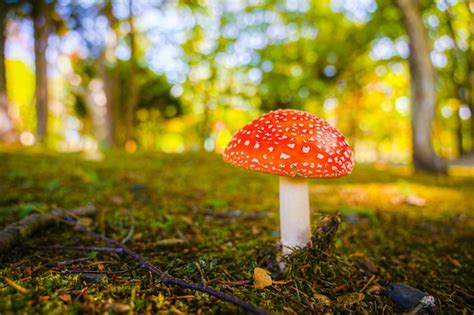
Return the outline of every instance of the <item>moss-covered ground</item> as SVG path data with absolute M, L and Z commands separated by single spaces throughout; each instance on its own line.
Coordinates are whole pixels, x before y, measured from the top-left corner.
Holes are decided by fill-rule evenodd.
M 89 161 L 78 155 L 2 151 L 0 155 L 0 228 L 33 212 L 49 211 L 53 206 L 68 209 L 91 203 L 100 211 L 95 219 L 84 224 L 117 240 L 125 238 L 134 224 L 135 230 L 128 246 L 171 275 L 210 286 L 273 312 L 291 314 L 308 312 L 310 307 L 320 312 L 397 313 L 404 311 L 381 292 L 392 282 L 402 282 L 436 297 L 442 313 L 473 313 L 474 259 L 474 179 L 467 177 L 436 177 L 428 175 L 414 175 L 404 168 L 357 165 L 352 175 L 337 180 L 310 180 L 310 196 L 314 227 L 328 222 L 328 216 L 342 213 L 342 223 L 331 245 L 323 236 L 315 241 L 314 248 L 301 251 L 288 259 L 286 273 L 277 272 L 276 259 L 279 224 L 278 211 L 278 180 L 276 176 L 242 170 L 225 164 L 218 155 L 193 153 L 177 155 L 109 153 L 100 161 Z M 112 275 L 64 275 L 65 270 L 117 271 L 135 265 L 128 257 L 109 254 L 36 250 L 26 247 L 55 244 L 89 246 L 103 244 L 67 226 L 55 224 L 3 257 L 0 263 L 0 314 L 37 313 L 50 314 L 79 313 L 233 313 L 242 311 L 229 304 L 204 294 L 161 284 L 157 278 L 142 270 Z M 259 290 L 252 286 L 255 266 L 270 270 L 275 284 Z

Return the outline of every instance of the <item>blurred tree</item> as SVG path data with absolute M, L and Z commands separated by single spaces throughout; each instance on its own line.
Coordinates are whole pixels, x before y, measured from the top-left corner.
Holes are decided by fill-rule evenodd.
M 413 148 L 413 163 L 417 171 L 428 171 L 440 173 L 446 173 L 447 169 L 446 165 L 436 154 L 433 149 L 431 132 L 437 98 L 436 85 L 435 77 L 436 73 L 431 60 L 431 52 L 429 40 L 420 14 L 417 1 L 409 0 L 395 0 L 401 12 L 403 22 L 406 28 L 409 38 L 409 43 L 410 51 L 409 60 L 411 79 L 412 111 L 411 116 L 411 120 Z
M 473 48 L 474 42 L 474 24 L 468 2 L 470 1 L 461 1 L 456 5 L 450 6 L 448 2 L 444 1 L 446 5 L 445 18 L 448 31 L 447 33 L 451 38 L 453 43 L 451 51 L 451 67 L 446 67 L 448 68 L 446 80 L 450 88 L 448 90 L 449 95 L 460 100 L 460 104 L 456 109 L 456 125 L 457 147 L 458 155 L 461 156 L 469 150 L 464 145 L 466 138 L 470 138 L 471 144 L 470 150 L 474 150 L 474 115 L 473 101 L 474 95 L 474 86 L 472 81 L 474 74 L 474 70 L 473 66 L 474 60 Z M 471 129 L 469 133 L 465 134 L 463 126 L 462 112 L 464 103 L 470 109 L 471 115 L 470 119 L 471 125 Z M 462 45 L 463 41 L 460 37 L 462 34 L 460 26 L 466 26 L 461 28 L 467 31 L 466 37 L 467 39 L 467 45 Z
M 6 32 L 8 7 L 7 3 L 1 0 L 0 5 L 0 141 L 12 141 L 13 123 L 9 113 L 9 102 L 7 93 L 6 70 L 5 52 Z
M 75 106 L 76 112 L 83 121 L 91 120 L 95 136 L 101 145 L 111 147 L 118 144 L 120 109 L 117 105 L 118 99 L 117 95 L 118 91 L 117 87 L 119 78 L 114 52 L 117 44 L 119 22 L 113 13 L 113 1 L 108 0 L 100 2 L 65 2 L 59 1 L 59 10 L 62 17 L 73 32 L 83 41 L 71 57 L 74 73 L 68 74 L 71 82 L 70 88 L 75 96 Z M 101 112 L 101 108 L 105 108 L 105 112 Z M 85 56 L 81 56 L 81 49 Z
M 139 98 L 139 87 L 137 77 L 137 51 L 135 19 L 134 15 L 133 6 L 133 1 L 129 0 L 129 15 L 128 19 L 129 29 L 128 38 L 129 36 L 130 56 L 130 62 L 129 85 L 128 84 L 129 91 L 129 95 L 127 104 L 126 109 L 126 144 L 129 143 L 129 145 L 136 143 L 135 134 L 135 114 L 137 105 Z
M 34 31 L 35 70 L 36 82 L 36 113 L 37 119 L 36 134 L 37 142 L 40 143 L 44 141 L 47 134 L 48 118 L 48 86 L 47 71 L 46 50 L 48 42 L 48 5 L 45 0 L 39 0 L 35 1 L 32 1 L 32 15 Z
M 107 18 L 108 24 L 108 28 L 105 32 L 106 37 L 103 41 L 102 45 L 102 50 L 98 61 L 99 73 L 103 83 L 106 100 L 106 112 L 105 116 L 106 132 L 105 143 L 110 147 L 118 145 L 118 130 L 120 113 L 117 104 L 118 101 L 117 94 L 118 81 L 117 68 L 111 58 L 107 61 L 107 56 L 111 56 L 116 47 L 118 32 L 119 22 L 113 14 L 113 1 L 107 0 L 102 10 L 102 14 Z
M 470 17 L 468 20 L 468 28 L 469 30 L 467 59 L 468 63 L 468 72 L 466 78 L 466 86 L 468 86 L 468 90 L 467 97 L 471 115 L 470 120 L 471 149 L 471 153 L 474 153 L 474 56 L 474 18 L 472 17 L 474 14 L 474 6 L 473 1 L 469 1 L 469 4 L 466 0 L 466 7 L 468 14 Z

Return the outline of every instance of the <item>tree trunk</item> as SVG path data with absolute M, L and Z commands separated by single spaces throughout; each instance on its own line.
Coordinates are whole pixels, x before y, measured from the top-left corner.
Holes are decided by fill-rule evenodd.
M 129 96 L 127 104 L 126 127 L 126 141 L 135 141 L 135 112 L 138 102 L 139 88 L 137 80 L 137 59 L 136 38 L 134 22 L 133 7 L 133 1 L 129 0 L 129 21 L 130 29 L 129 33 L 130 45 L 130 53 L 131 51 L 130 59 L 129 92 Z
M 106 55 L 115 49 L 115 43 L 108 42 L 106 41 L 98 63 L 99 71 L 99 75 L 103 82 L 103 87 L 106 98 L 105 130 L 105 142 L 107 146 L 112 147 L 117 146 L 118 140 L 117 128 L 120 119 L 118 110 L 117 89 L 119 77 L 116 65 L 112 70 L 107 64 Z M 113 15 L 113 1 L 107 0 L 103 12 L 109 23 L 110 28 L 109 32 L 113 32 L 117 35 L 116 29 L 117 25 L 117 21 Z
M 5 52 L 6 32 L 6 28 L 7 22 L 6 18 L 7 12 L 7 4 L 0 0 L 0 141 L 12 141 L 13 124 L 9 112 L 9 103 L 7 93 L 6 68 Z
M 411 78 L 411 98 L 412 104 L 411 117 L 411 121 L 413 149 L 413 162 L 416 171 L 427 171 L 437 173 L 447 173 L 447 168 L 446 163 L 437 156 L 433 149 L 432 140 L 431 129 L 435 111 L 436 99 L 436 87 L 435 70 L 431 61 L 429 42 L 418 7 L 418 2 L 414 0 L 395 0 L 401 12 L 402 18 L 409 37 L 409 47 L 410 49 L 409 62 Z
M 468 34 L 468 49 L 466 53 L 467 59 L 467 70 L 466 81 L 465 85 L 467 88 L 466 94 L 467 104 L 469 108 L 471 113 L 470 122 L 470 136 L 471 146 L 470 148 L 471 152 L 474 152 L 474 58 L 472 57 L 474 54 L 474 18 L 471 17 L 469 21 Z M 474 1 L 473 0 L 469 1 L 464 1 L 466 6 L 467 12 L 472 12 L 471 7 L 474 3 Z
M 463 84 L 463 80 L 458 78 L 457 72 L 458 72 L 460 62 L 463 58 L 463 54 L 462 50 L 458 47 L 457 42 L 458 41 L 457 34 L 454 27 L 453 22 L 455 20 L 455 16 L 449 8 L 446 12 L 446 19 L 448 28 L 450 31 L 450 35 L 453 39 L 455 48 L 453 54 L 452 76 L 453 86 L 452 96 L 459 99 L 463 102 L 467 102 L 466 92 L 461 92 L 464 88 Z M 454 117 L 456 121 L 455 131 L 456 137 L 456 142 L 458 157 L 459 158 L 464 155 L 465 151 L 463 145 L 464 134 L 463 133 L 463 125 L 462 120 L 460 116 L 460 111 L 461 107 L 459 105 L 455 113 Z M 467 60 L 467 67 L 470 60 Z M 466 74 L 469 76 L 469 73 Z
M 207 100 L 204 104 L 204 111 L 202 116 L 202 120 L 199 133 L 200 135 L 200 141 L 201 141 L 200 145 L 200 149 L 204 148 L 205 147 L 205 143 L 208 138 L 211 134 L 211 125 L 210 127 L 211 121 L 211 110 L 209 106 L 208 101 Z
M 106 64 L 105 56 L 107 47 L 105 47 L 99 58 L 98 65 L 99 71 L 99 75 L 102 80 L 103 84 L 103 90 L 106 96 L 106 110 L 104 120 L 105 126 L 104 130 L 105 134 L 101 140 L 104 140 L 106 145 L 109 147 L 115 146 L 116 142 L 115 128 L 116 122 L 114 118 L 115 102 L 116 102 L 115 91 L 115 78 L 110 75 L 110 71 Z
M 48 108 L 47 68 L 47 63 L 45 55 L 48 37 L 47 27 L 46 4 L 44 0 L 40 0 L 36 1 L 33 1 L 33 15 L 34 37 L 35 65 L 36 92 L 35 90 L 36 98 L 36 104 L 37 124 L 36 128 L 37 142 L 43 142 L 47 136 Z

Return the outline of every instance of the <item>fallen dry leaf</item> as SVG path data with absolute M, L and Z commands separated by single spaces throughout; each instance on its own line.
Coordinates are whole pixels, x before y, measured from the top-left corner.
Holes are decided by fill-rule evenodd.
M 345 306 L 349 306 L 353 304 L 357 303 L 365 299 L 365 294 L 359 292 L 355 292 L 353 293 L 349 293 L 345 295 L 337 297 L 337 302 L 344 305 Z
M 65 292 L 60 292 L 59 297 L 60 300 L 66 303 L 72 302 L 71 301 L 71 295 L 69 293 Z
M 254 270 L 254 288 L 261 289 L 262 289 L 268 286 L 271 286 L 273 282 L 271 277 L 268 271 L 264 269 L 257 267 Z
M 313 295 L 315 299 L 318 303 L 324 305 L 324 306 L 328 306 L 332 303 L 331 302 L 330 298 L 325 295 L 316 293 Z

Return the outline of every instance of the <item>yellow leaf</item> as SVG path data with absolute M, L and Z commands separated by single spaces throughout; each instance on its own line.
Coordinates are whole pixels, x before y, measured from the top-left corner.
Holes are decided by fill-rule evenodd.
M 448 259 L 454 266 L 458 267 L 462 267 L 462 264 L 457 260 L 449 256 L 447 257 Z
M 169 310 L 170 311 L 175 314 L 181 315 L 179 314 L 185 314 L 177 308 L 173 305 L 172 305 Z
M 325 295 L 316 293 L 313 295 L 315 299 L 318 303 L 319 304 L 326 306 L 329 306 L 331 304 L 331 300 Z
M 357 292 L 353 292 L 355 293 L 349 293 L 345 295 L 337 297 L 337 302 L 347 307 L 353 304 L 361 302 L 365 298 L 365 294 Z
M 288 314 L 296 315 L 299 314 L 292 309 L 293 308 L 287 307 L 283 307 L 284 311 Z
M 271 286 L 273 282 L 271 277 L 268 271 L 264 269 L 257 267 L 254 270 L 254 287 L 258 289 L 262 289 L 268 286 Z

